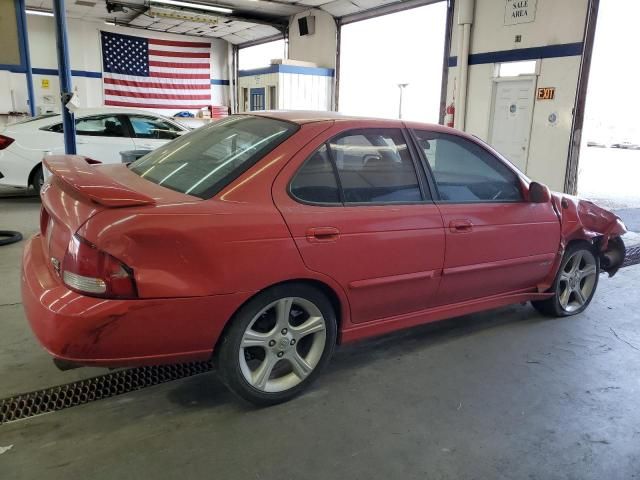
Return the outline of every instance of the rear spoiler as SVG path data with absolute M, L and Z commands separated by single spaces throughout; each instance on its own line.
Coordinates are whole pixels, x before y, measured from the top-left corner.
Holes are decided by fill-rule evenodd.
M 154 199 L 117 182 L 101 169 L 89 164 L 83 156 L 62 155 L 60 156 L 48 156 L 43 159 L 44 164 L 52 174 L 69 187 L 98 204 L 108 207 L 118 207 L 151 205 L 155 203 Z

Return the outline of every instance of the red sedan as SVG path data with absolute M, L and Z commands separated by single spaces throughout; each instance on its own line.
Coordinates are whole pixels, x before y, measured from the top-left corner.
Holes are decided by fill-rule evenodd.
M 529 180 L 499 154 L 474 137 L 439 126 L 389 120 L 358 119 L 323 113 L 268 112 L 256 115 L 237 115 L 192 132 L 129 165 L 92 166 L 78 156 L 49 157 L 46 163 L 53 175 L 42 190 L 41 232 L 30 240 L 24 252 L 22 294 L 27 316 L 38 339 L 57 360 L 68 365 L 131 366 L 214 359 L 225 382 L 237 395 L 257 404 L 272 404 L 290 399 L 308 386 L 326 365 L 337 342 L 347 342 L 437 320 L 529 300 L 542 313 L 561 317 L 583 312 L 593 297 L 601 270 L 614 274 L 624 258 L 623 223 L 612 213 Z

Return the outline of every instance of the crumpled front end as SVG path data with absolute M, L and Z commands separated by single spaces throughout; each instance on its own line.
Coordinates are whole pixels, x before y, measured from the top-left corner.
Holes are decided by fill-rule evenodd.
M 600 253 L 601 269 L 606 272 L 612 277 L 624 263 L 626 252 L 625 244 L 621 237 L 628 231 L 619 217 L 612 212 L 589 201 L 572 196 L 554 193 L 553 202 L 561 220 L 563 248 L 573 240 L 585 240 L 593 244 Z

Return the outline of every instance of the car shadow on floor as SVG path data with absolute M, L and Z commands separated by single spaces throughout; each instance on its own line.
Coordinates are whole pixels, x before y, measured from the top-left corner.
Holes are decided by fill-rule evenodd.
M 513 305 L 498 309 L 435 322 L 396 332 L 375 338 L 337 347 L 333 357 L 323 376 L 361 368 L 374 361 L 388 361 L 398 357 L 429 348 L 495 328 L 515 326 L 549 321 L 537 312 L 529 305 Z M 251 409 L 255 408 L 238 400 L 227 390 L 215 371 L 210 373 L 195 376 L 176 382 L 174 387 L 167 394 L 169 401 L 186 409 L 206 409 L 221 406 L 235 401 L 241 409 Z

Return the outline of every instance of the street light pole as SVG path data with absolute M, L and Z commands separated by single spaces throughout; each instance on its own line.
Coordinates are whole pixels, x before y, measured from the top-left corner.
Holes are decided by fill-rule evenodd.
M 399 91 L 399 110 L 398 115 L 399 119 L 402 119 L 402 114 L 403 96 L 403 92 L 404 88 L 408 86 L 408 83 L 400 83 L 399 85 L 398 83 Z

